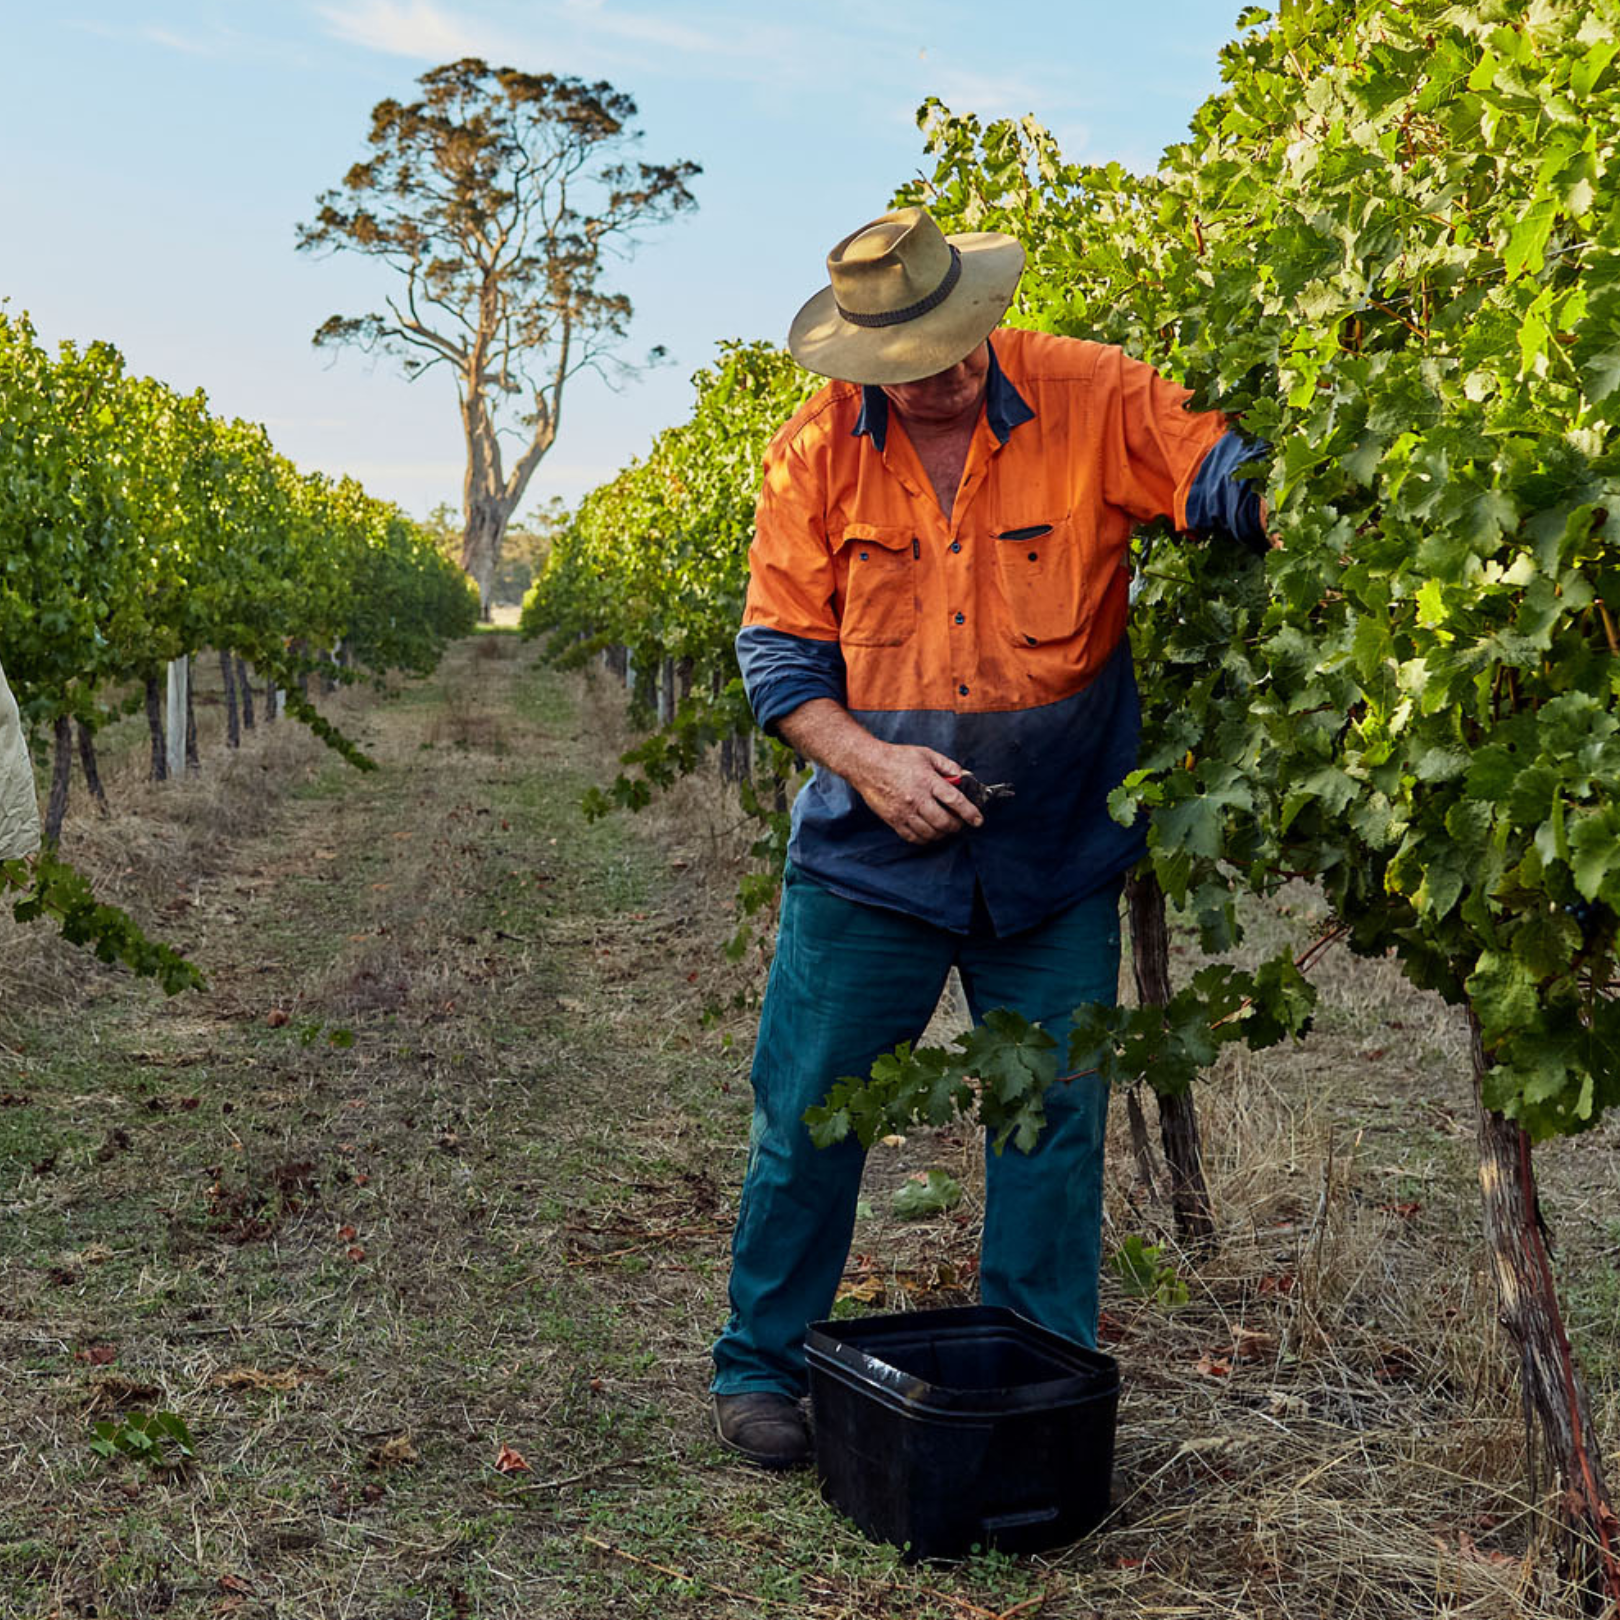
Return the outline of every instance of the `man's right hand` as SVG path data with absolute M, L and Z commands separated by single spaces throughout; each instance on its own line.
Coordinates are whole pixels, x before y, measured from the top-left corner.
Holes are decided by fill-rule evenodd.
M 963 767 L 930 748 L 915 745 L 879 744 L 848 779 L 867 805 L 907 842 L 923 846 L 960 832 L 965 827 L 983 826 L 983 813 L 946 778 L 963 775 Z

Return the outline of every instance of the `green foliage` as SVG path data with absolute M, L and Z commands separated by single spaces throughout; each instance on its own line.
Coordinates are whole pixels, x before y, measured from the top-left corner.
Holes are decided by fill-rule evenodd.
M 949 1211 L 961 1201 L 963 1190 L 959 1182 L 947 1172 L 936 1167 L 929 1169 L 921 1180 L 909 1180 L 896 1190 L 892 1199 L 893 1214 L 902 1219 L 917 1219 Z
M 344 643 L 354 664 L 372 670 L 430 671 L 447 640 L 474 629 L 478 607 L 465 579 L 397 509 L 368 497 L 355 482 L 301 473 L 273 450 L 261 427 L 211 416 L 201 393 L 182 396 L 149 379 L 128 376 L 117 350 L 105 343 L 45 353 L 27 320 L 0 314 L 0 648 L 26 724 L 38 728 L 67 713 L 96 724 L 107 688 L 155 675 L 165 662 L 212 646 L 239 654 L 286 686 L 322 664 L 314 651 Z M 348 758 L 353 752 L 324 721 L 314 729 Z M 313 724 L 313 710 L 293 697 L 288 709 Z
M 49 917 L 55 920 L 63 937 L 71 943 L 92 949 L 98 959 L 107 963 L 120 962 L 140 976 L 154 978 L 167 995 L 205 987 L 200 971 L 171 946 L 150 940 L 135 921 L 121 909 L 96 900 L 87 878 L 47 849 L 31 861 L 20 859 L 0 864 L 0 888 L 23 892 L 11 907 L 15 921 L 26 923 Z
M 1188 1304 L 1190 1292 L 1171 1261 L 1166 1258 L 1159 1246 L 1147 1243 L 1140 1235 L 1129 1234 L 1110 1258 L 1110 1265 L 1126 1295 L 1151 1300 L 1167 1310 Z
M 93 1426 L 89 1445 L 92 1452 L 108 1461 L 124 1456 L 134 1458 L 152 1468 L 176 1468 L 192 1461 L 196 1454 L 195 1442 L 183 1418 L 173 1412 L 159 1411 L 148 1414 L 133 1412 L 118 1420 L 99 1420 Z
M 1196 915 L 1209 949 L 1236 942 L 1234 892 L 1314 874 L 1360 952 L 1394 952 L 1413 981 L 1473 1008 L 1492 1064 L 1487 1097 L 1537 1136 L 1585 1128 L 1620 1099 L 1620 1008 L 1614 998 L 1620 890 L 1620 653 L 1610 605 L 1620 599 L 1620 470 L 1611 441 L 1620 401 L 1620 212 L 1606 183 L 1620 124 L 1615 5 L 1300 0 L 1274 15 L 1253 7 L 1221 59 L 1224 84 L 1150 178 L 1068 164 L 1033 120 L 985 125 L 930 102 L 922 118 L 938 167 L 914 192 L 948 227 L 1014 229 L 1032 250 L 1016 318 L 1034 326 L 1123 343 L 1278 447 L 1267 494 L 1283 549 L 1256 566 L 1164 537 L 1153 542 L 1132 627 L 1148 722 L 1139 769 L 1116 800 L 1121 817 L 1150 805 L 1152 861 L 1166 892 Z

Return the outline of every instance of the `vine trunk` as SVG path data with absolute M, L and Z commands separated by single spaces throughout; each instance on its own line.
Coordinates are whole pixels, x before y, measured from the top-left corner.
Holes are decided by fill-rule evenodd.
M 1190 1089 L 1176 1095 L 1155 1092 L 1159 1112 L 1161 1145 L 1170 1180 L 1172 1209 L 1178 1236 L 1187 1244 L 1206 1249 L 1216 1245 L 1216 1228 L 1204 1170 L 1194 1097 Z M 1171 999 L 1168 932 L 1164 894 L 1154 874 L 1150 871 L 1128 877 L 1126 887 L 1130 919 L 1133 968 L 1139 1004 L 1165 1006 Z
M 53 848 L 58 844 L 68 802 L 73 754 L 72 720 L 67 715 L 56 717 L 53 729 L 54 741 L 52 775 L 43 834 L 43 842 L 47 848 Z
M 162 695 L 159 680 L 154 674 L 145 679 L 145 708 L 151 742 L 150 780 L 163 782 L 167 777 L 167 751 L 162 708 Z
M 226 711 L 227 731 L 227 747 L 236 748 L 240 746 L 240 727 L 232 658 L 229 652 L 221 650 L 218 655 Z
M 86 786 L 102 815 L 111 813 L 106 792 L 100 777 L 93 730 L 80 718 L 76 723 L 79 754 Z
M 1482 1087 L 1491 1064 L 1483 1049 L 1478 1020 L 1470 1011 L 1471 1053 L 1478 1122 L 1479 1170 L 1485 1226 L 1504 1324 L 1519 1352 L 1523 1397 L 1534 1411 L 1557 1482 L 1561 1567 L 1577 1586 L 1588 1614 L 1620 1613 L 1620 1524 L 1603 1470 L 1602 1448 L 1593 1426 L 1588 1392 L 1564 1326 L 1534 1176 L 1531 1139 L 1519 1125 L 1485 1106 Z

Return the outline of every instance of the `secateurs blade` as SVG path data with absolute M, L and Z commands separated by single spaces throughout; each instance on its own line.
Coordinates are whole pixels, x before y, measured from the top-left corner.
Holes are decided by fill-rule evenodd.
M 969 771 L 953 776 L 947 776 L 945 780 L 960 791 L 977 808 L 981 810 L 994 801 L 1013 798 L 1016 793 L 1011 783 L 984 783 Z

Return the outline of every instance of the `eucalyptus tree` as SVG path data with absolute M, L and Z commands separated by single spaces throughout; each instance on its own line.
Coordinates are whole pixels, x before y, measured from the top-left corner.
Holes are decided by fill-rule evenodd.
M 315 219 L 299 227 L 298 247 L 310 252 L 354 252 L 383 262 L 395 277 L 379 311 L 330 317 L 314 334 L 317 347 L 346 344 L 398 356 L 408 378 L 445 367 L 455 376 L 465 451 L 462 564 L 479 586 L 486 617 L 505 530 L 541 460 L 556 440 L 566 385 L 587 368 L 630 369 L 613 354 L 628 334 L 632 302 L 608 283 L 611 264 L 631 252 L 642 232 L 696 206 L 689 184 L 700 171 L 692 162 L 649 163 L 636 156 L 642 136 L 633 99 L 606 82 L 499 68 L 469 57 L 422 74 L 419 100 L 381 102 L 373 109 L 367 156 L 318 199 Z

